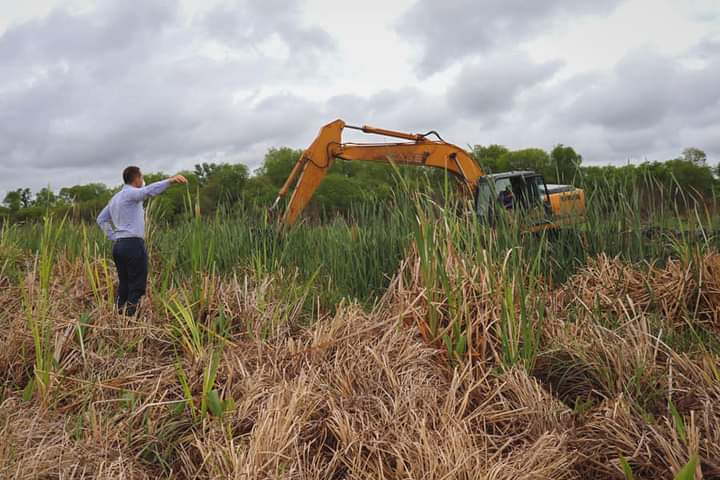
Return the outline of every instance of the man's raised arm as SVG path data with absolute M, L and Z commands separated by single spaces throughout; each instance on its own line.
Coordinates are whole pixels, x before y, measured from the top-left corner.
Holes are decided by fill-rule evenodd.
M 144 200 L 149 197 L 153 197 L 163 193 L 172 183 L 178 183 L 187 184 L 187 179 L 181 175 L 176 175 L 167 179 L 152 183 L 146 186 L 132 190 L 130 195 L 133 200 L 140 201 Z

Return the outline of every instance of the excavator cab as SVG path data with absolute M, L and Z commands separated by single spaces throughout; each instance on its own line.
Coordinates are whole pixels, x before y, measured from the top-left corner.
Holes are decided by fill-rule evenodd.
M 549 194 L 543 176 L 533 171 L 513 171 L 486 175 L 478 180 L 476 195 L 476 210 L 480 223 L 496 226 L 502 211 L 518 216 L 522 216 L 529 225 L 536 225 L 547 224 L 551 215 L 551 207 L 548 200 Z

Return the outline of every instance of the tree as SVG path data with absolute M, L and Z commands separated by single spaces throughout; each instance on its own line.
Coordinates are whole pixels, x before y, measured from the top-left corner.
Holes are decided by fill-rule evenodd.
M 544 150 L 537 148 L 529 148 L 515 151 L 503 154 L 498 160 L 498 165 L 499 171 L 524 170 L 533 170 L 543 174 L 547 180 L 553 181 L 555 178 L 555 173 L 549 156 Z
M 474 158 L 487 173 L 496 173 L 500 171 L 498 162 L 501 157 L 510 152 L 507 148 L 501 145 L 493 144 L 486 147 L 481 145 L 475 145 L 471 153 Z
M 256 172 L 257 175 L 267 177 L 275 187 L 280 188 L 289 176 L 293 167 L 296 163 L 302 153 L 302 150 L 296 150 L 286 147 L 281 148 L 271 148 L 265 156 L 262 166 Z
M 219 206 L 230 206 L 236 203 L 241 197 L 243 188 L 248 178 L 248 168 L 242 164 L 219 164 L 214 168 L 201 192 L 201 204 L 204 211 L 210 212 L 215 210 Z
M 278 193 L 278 188 L 273 185 L 267 177 L 261 176 L 255 176 L 246 181 L 242 191 L 242 203 L 247 206 L 257 206 L 267 208 L 272 204 Z
M 3 200 L 3 204 L 7 206 L 12 212 L 16 212 L 22 208 L 28 208 L 32 205 L 31 196 L 31 190 L 28 188 L 20 188 L 13 191 L 8 192 Z
M 690 160 L 678 159 L 665 162 L 663 166 L 667 171 L 673 180 L 682 190 L 688 193 L 697 193 L 705 197 L 709 197 L 712 193 L 713 186 L 715 182 L 711 168 L 706 165 L 697 163 Z
M 208 163 L 204 162 L 201 164 L 196 164 L 194 167 L 194 173 L 198 180 L 198 182 L 202 187 L 206 184 L 208 179 L 214 171 L 218 168 L 218 164 L 214 163 Z
M 559 144 L 555 146 L 551 152 L 550 157 L 555 172 L 556 180 L 561 183 L 572 183 L 577 175 L 579 171 L 582 160 L 582 156 L 576 153 L 572 147 Z
M 57 198 L 54 192 L 48 187 L 44 187 L 37 193 L 34 200 L 33 205 L 47 209 L 55 205 Z
M 92 201 L 98 198 L 103 198 L 107 196 L 109 192 L 108 187 L 101 183 L 91 183 L 83 185 L 77 185 L 70 187 L 65 187 L 60 189 L 59 196 L 61 200 L 67 203 L 76 204 Z
M 7 193 L 2 203 L 12 212 L 17 212 L 21 208 L 22 202 L 20 191 L 20 189 L 12 191 Z
M 707 163 L 707 157 L 706 153 L 702 150 L 694 147 L 684 149 L 683 151 L 681 159 L 689 162 L 699 166 L 705 166 Z
M 30 207 L 32 203 L 31 198 L 31 191 L 30 189 L 26 187 L 26 188 L 19 189 L 16 191 L 18 191 L 20 195 L 21 203 L 22 208 L 28 208 Z
M 318 188 L 314 196 L 312 204 L 322 212 L 329 212 L 331 217 L 333 213 L 349 214 L 351 206 L 361 203 L 365 198 L 364 184 L 358 179 L 352 178 L 337 174 L 328 174 Z

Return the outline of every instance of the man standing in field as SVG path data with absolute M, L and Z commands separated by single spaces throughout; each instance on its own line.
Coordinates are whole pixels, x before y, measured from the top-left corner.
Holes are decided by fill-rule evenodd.
M 136 315 L 141 298 L 145 294 L 148 270 L 147 253 L 144 241 L 144 216 L 143 201 L 147 198 L 161 194 L 173 183 L 187 183 L 186 177 L 179 175 L 145 186 L 142 173 L 138 167 L 130 166 L 123 171 L 124 187 L 113 196 L 108 204 L 99 214 L 97 222 L 110 240 L 113 241 L 112 256 L 117 269 L 119 280 L 117 303 L 118 310 L 128 316 Z

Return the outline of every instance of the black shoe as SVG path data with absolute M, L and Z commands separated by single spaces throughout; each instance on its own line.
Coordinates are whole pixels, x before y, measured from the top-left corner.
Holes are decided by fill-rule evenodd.
M 139 308 L 139 304 L 128 303 L 125 308 L 124 313 L 125 316 L 131 317 L 135 317 L 138 313 L 140 309 Z

